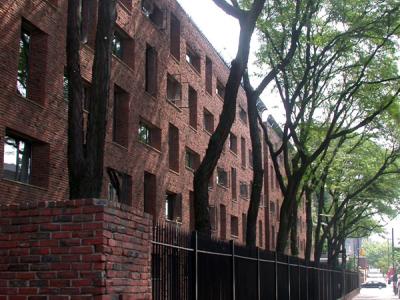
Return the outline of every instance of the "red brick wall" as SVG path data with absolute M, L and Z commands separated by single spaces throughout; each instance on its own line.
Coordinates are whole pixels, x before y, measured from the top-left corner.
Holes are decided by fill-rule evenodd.
M 48 202 L 33 206 L 3 206 L 0 210 L 0 300 L 42 300 L 121 299 L 151 299 L 150 257 L 151 223 L 149 216 L 123 206 L 114 205 L 102 200 L 87 199 L 64 202 Z

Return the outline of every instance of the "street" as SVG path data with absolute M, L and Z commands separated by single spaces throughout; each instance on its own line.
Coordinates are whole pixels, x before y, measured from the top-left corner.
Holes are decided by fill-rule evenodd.
M 386 287 L 388 288 L 383 289 L 373 288 L 362 288 L 359 295 L 358 296 L 353 299 L 355 300 L 367 300 L 380 299 L 391 300 L 398 299 L 398 297 L 394 295 L 391 284 Z

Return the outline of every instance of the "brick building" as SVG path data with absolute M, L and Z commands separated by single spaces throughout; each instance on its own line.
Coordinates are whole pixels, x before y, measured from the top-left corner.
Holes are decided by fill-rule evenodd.
M 187 230 L 193 229 L 193 171 L 204 155 L 210 135 L 217 124 L 223 103 L 224 87 L 229 71 L 228 66 L 175 0 L 119 0 L 117 6 L 118 17 L 113 47 L 114 53 L 110 88 L 112 97 L 109 101 L 103 196 L 111 201 L 118 201 L 153 215 L 153 221 L 164 220 L 177 223 Z M 0 163 L 1 180 L 0 185 L 1 204 L 44 201 L 49 199 L 64 200 L 68 198 L 68 181 L 66 149 L 68 95 L 65 88 L 67 83 L 64 76 L 67 0 L 3 0 L 0 5 L 0 26 L 3 37 L 0 43 L 0 154 L 3 159 Z M 252 176 L 251 161 L 251 145 L 247 116 L 247 105 L 244 91 L 240 88 L 237 103 L 237 116 L 223 153 L 210 183 L 210 210 L 213 232 L 216 237 L 243 242 Z M 278 188 L 267 152 L 265 150 L 264 161 L 266 173 L 257 229 L 257 245 L 274 250 L 278 223 L 279 209 L 282 197 Z M 82 10 L 82 75 L 86 88 L 90 88 L 96 17 L 96 0 L 84 0 Z M 114 173 L 121 185 L 122 194 L 118 198 L 108 173 Z M 300 217 L 300 251 L 304 249 L 304 210 Z

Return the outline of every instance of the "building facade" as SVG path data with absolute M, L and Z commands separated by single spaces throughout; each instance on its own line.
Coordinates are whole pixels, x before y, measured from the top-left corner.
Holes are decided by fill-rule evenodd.
M 105 153 L 103 198 L 124 203 L 153 216 L 153 222 L 163 221 L 174 222 L 188 231 L 193 229 L 193 173 L 204 155 L 211 135 L 217 125 L 222 108 L 225 85 L 230 68 L 175 0 L 120 0 L 117 4 L 117 18 L 113 49 L 113 55 Z M 64 75 L 66 60 L 66 16 L 68 0 L 5 0 L 0 3 L 0 25 L 3 36 L 0 46 L 0 135 L 1 175 L 0 186 L 1 204 L 35 202 L 68 198 L 67 146 L 68 83 Z M 243 244 L 246 225 L 246 215 L 250 197 L 250 186 L 253 174 L 251 166 L 251 145 L 247 115 L 247 105 L 244 90 L 239 89 L 236 119 L 215 172 L 209 184 L 210 214 L 214 236 L 223 239 L 234 239 Z M 274 250 L 279 224 L 279 209 L 282 199 L 268 155 L 264 148 L 265 181 L 257 226 L 257 246 Z M 82 8 L 82 25 L 81 68 L 85 90 L 90 88 L 96 21 L 96 0 L 84 0 Z M 118 198 L 114 187 L 116 182 L 122 187 Z M 84 101 L 85 117 L 89 114 L 87 101 Z M 305 230 L 298 243 L 304 244 Z

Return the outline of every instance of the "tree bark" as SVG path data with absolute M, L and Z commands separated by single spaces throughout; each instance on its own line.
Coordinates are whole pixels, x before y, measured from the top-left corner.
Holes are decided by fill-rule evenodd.
M 104 151 L 107 116 L 107 108 L 109 93 L 112 54 L 111 47 L 114 31 L 114 26 L 116 19 L 116 0 L 98 0 L 98 17 L 93 67 L 92 68 L 92 83 L 90 91 L 90 111 L 86 138 L 87 142 L 84 146 L 83 125 L 83 87 L 80 69 L 80 22 L 81 0 L 70 0 L 68 8 L 67 51 L 67 73 L 69 88 L 68 137 L 68 159 L 70 194 L 70 199 L 81 198 L 100 197 L 102 188 Z
M 312 212 L 312 193 L 311 189 L 307 186 L 305 187 L 306 207 L 306 239 L 305 258 L 306 262 L 309 262 L 311 258 L 312 240 L 313 227 Z
M 297 219 L 298 221 L 298 207 L 297 202 L 296 204 L 292 210 L 291 221 L 290 219 L 291 224 L 290 231 L 290 239 L 291 255 L 296 256 L 298 256 L 299 252 L 297 240 L 298 236 L 298 224 Z
M 67 65 L 68 90 L 68 160 L 70 199 L 80 198 L 85 188 L 81 183 L 83 177 L 86 172 L 86 167 L 83 144 L 83 107 L 82 103 L 83 97 L 83 87 L 80 66 L 80 22 L 81 0 L 71 0 L 68 4 L 67 39 L 66 47 Z
M 240 24 L 240 30 L 239 43 L 236 58 L 232 61 L 230 72 L 225 89 L 224 102 L 218 125 L 211 137 L 204 157 L 200 165 L 194 175 L 194 179 L 193 183 L 194 187 L 195 217 L 195 228 L 201 233 L 207 236 L 211 236 L 211 229 L 209 212 L 208 183 L 216 166 L 221 154 L 226 140 L 229 134 L 236 115 L 236 103 L 238 91 L 244 71 L 247 65 L 249 54 L 250 42 L 255 26 L 256 21 L 264 6 L 266 0 L 254 0 L 252 7 L 249 11 L 243 11 L 235 7 L 230 6 L 227 2 L 218 0 L 214 2 L 222 8 L 228 13 L 237 17 Z
M 256 236 L 257 220 L 260 203 L 260 199 L 263 183 L 264 171 L 262 165 L 262 148 L 261 139 L 259 131 L 258 122 L 257 98 L 251 93 L 250 89 L 246 88 L 246 92 L 248 107 L 249 124 L 252 148 L 253 162 L 253 181 L 251 189 L 251 194 L 247 217 L 246 240 L 246 245 L 253 247 L 256 247 Z M 245 86 L 247 81 L 247 76 L 245 76 Z

